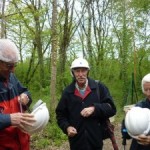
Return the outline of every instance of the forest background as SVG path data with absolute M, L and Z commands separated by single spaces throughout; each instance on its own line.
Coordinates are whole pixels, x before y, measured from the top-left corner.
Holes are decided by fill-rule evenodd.
M 94 79 L 102 81 L 110 90 L 117 108 L 117 113 L 115 117 L 115 121 L 121 121 L 123 116 L 123 106 L 135 103 L 143 97 L 141 90 L 141 80 L 144 75 L 150 72 L 150 9 L 150 0 L 62 0 L 0 0 L 0 34 L 1 38 L 8 38 L 15 42 L 20 52 L 20 60 L 16 69 L 16 75 L 19 79 L 31 92 L 33 99 L 33 104 L 35 104 L 38 99 L 42 99 L 48 106 L 50 114 L 50 120 L 47 126 L 42 132 L 32 135 L 32 144 L 35 149 L 41 149 L 50 145 L 59 145 L 66 140 L 66 137 L 57 126 L 55 118 L 55 108 L 61 95 L 62 91 L 72 80 L 70 73 L 70 66 L 72 61 L 78 57 L 83 57 L 88 60 L 91 68 L 90 71 L 90 76 Z

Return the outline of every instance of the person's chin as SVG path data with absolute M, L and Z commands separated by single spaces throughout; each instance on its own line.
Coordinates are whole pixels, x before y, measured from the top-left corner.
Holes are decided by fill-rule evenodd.
M 84 79 L 78 79 L 78 82 L 81 83 L 85 83 L 87 81 Z

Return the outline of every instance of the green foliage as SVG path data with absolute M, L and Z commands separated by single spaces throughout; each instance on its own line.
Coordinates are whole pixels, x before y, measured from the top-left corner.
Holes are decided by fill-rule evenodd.
M 131 6 L 134 7 L 135 7 L 141 10 L 142 11 L 148 11 L 150 7 L 150 1 L 148 0 L 141 0 L 143 1 L 139 0 L 132 0 L 131 2 Z
M 63 89 L 72 81 L 72 79 L 69 68 L 72 61 L 78 54 L 80 55 L 84 52 L 90 63 L 91 68 L 90 71 L 89 76 L 95 79 L 102 81 L 109 89 L 117 107 L 116 121 L 121 121 L 124 115 L 123 110 L 123 105 L 131 103 L 132 95 L 132 73 L 134 73 L 136 90 L 139 100 L 144 97 L 141 91 L 141 80 L 143 76 L 149 72 L 150 68 L 149 62 L 150 60 L 149 55 L 150 53 L 148 37 L 149 21 L 148 16 L 150 5 L 149 0 L 133 0 L 129 1 L 115 0 L 110 3 L 106 1 L 108 5 L 107 7 L 103 6 L 97 9 L 94 1 L 93 0 L 93 5 L 96 9 L 94 9 L 92 19 L 93 20 L 91 28 L 92 34 L 91 42 L 92 46 L 91 50 L 93 55 L 89 56 L 86 49 L 88 49 L 87 38 L 87 15 L 86 6 L 80 15 L 80 11 L 75 15 L 69 12 L 71 7 L 68 7 L 68 17 L 67 12 L 64 7 L 60 5 L 59 9 L 58 24 L 59 36 L 60 38 L 58 42 L 58 59 L 62 58 L 62 60 L 56 60 L 61 63 L 56 65 L 57 71 L 57 82 L 54 88 L 56 88 L 57 101 L 59 99 Z M 52 51 L 51 32 L 52 12 L 51 1 L 44 1 L 45 4 L 41 3 L 39 8 L 29 1 L 25 2 L 18 0 L 13 0 L 7 7 L 5 14 L 5 18 L 7 33 L 7 37 L 11 37 L 17 44 L 22 58 L 16 69 L 16 75 L 19 79 L 30 91 L 33 98 L 33 102 L 31 106 L 35 104 L 38 99 L 42 99 L 50 109 L 51 96 L 50 93 L 50 85 L 52 81 L 50 80 L 51 72 L 50 56 Z M 62 142 L 68 138 L 64 135 L 57 125 L 54 112 L 50 111 L 51 118 L 54 118 L 53 122 L 49 122 L 45 129 L 39 133 L 32 134 L 32 147 L 34 150 L 43 148 L 54 144 L 59 146 Z M 36 40 L 40 35 L 41 42 L 41 50 L 43 54 L 43 58 L 44 70 L 43 79 L 40 75 L 40 67 L 35 68 L 39 61 Z M 68 22 L 71 32 L 64 31 L 64 27 L 65 21 Z M 37 29 L 36 22 L 39 16 L 39 24 L 38 28 L 39 32 L 36 32 Z M 61 65 L 63 58 L 64 55 L 67 57 L 65 63 Z M 65 66 L 63 74 L 58 71 L 64 66 Z M 100 7 L 102 3 L 97 1 L 97 5 Z M 40 80 L 44 81 L 44 86 L 42 86 Z M 17 7 L 15 7 L 14 2 L 16 2 Z M 103 13 L 98 14 L 98 11 Z M 66 49 L 66 54 L 63 54 Z
M 67 140 L 67 136 L 64 134 L 62 132 L 59 127 L 58 127 L 56 122 L 49 122 L 45 128 L 40 132 L 38 133 L 34 133 L 31 137 L 31 148 L 35 150 L 35 149 L 40 150 L 40 149 L 48 147 L 50 145 L 60 146 L 63 143 L 61 142 Z
M 111 58 L 107 57 L 102 61 L 104 62 L 100 64 L 95 60 L 92 65 L 89 76 L 93 78 L 101 81 L 108 87 L 113 98 L 117 108 L 116 121 L 116 122 L 120 122 L 124 116 L 123 108 L 123 104 L 127 104 L 127 99 L 131 100 L 131 95 L 132 89 L 131 85 L 133 69 L 134 69 L 133 57 L 132 53 L 128 58 L 127 63 L 128 66 L 127 71 L 128 80 L 127 81 L 128 97 L 124 98 L 122 93 L 123 85 L 122 79 L 120 76 L 120 60 L 115 58 L 109 57 Z M 34 133 L 36 134 L 32 135 L 31 142 L 32 140 L 31 145 L 34 150 L 38 150 L 49 146 L 50 145 L 57 145 L 57 146 L 61 145 L 62 141 L 63 141 L 67 140 L 67 136 L 64 134 L 62 132 L 56 123 L 55 114 L 50 110 L 49 109 L 51 118 L 54 118 L 53 122 L 50 121 L 44 130 L 39 133 Z M 50 78 L 50 73 L 47 68 L 48 68 L 47 63 L 45 63 L 45 76 L 46 86 L 43 88 L 41 88 L 39 75 L 37 72 L 31 81 L 28 85 L 26 85 L 29 89 L 33 98 L 33 102 L 31 106 L 31 109 L 33 104 L 35 104 L 38 99 L 42 99 L 46 103 L 48 108 L 50 108 L 50 81 L 49 76 Z M 137 53 L 137 59 L 136 70 L 137 68 L 135 83 L 136 83 L 136 87 L 137 93 L 139 100 L 144 97 L 143 96 L 141 90 L 141 79 L 150 69 L 148 57 L 147 55 L 149 51 L 147 50 L 141 49 L 141 51 Z M 23 80 L 24 81 L 26 73 L 26 69 L 28 68 L 28 63 L 24 62 L 26 63 L 20 64 L 19 63 L 16 69 L 16 75 L 22 83 Z M 71 81 L 72 79 L 70 72 L 70 63 L 66 64 L 66 69 L 63 80 L 62 78 L 64 85 L 64 87 L 68 85 Z M 59 99 L 63 89 L 59 89 L 59 82 L 58 82 L 61 77 L 61 75 L 57 75 L 57 79 L 56 92 L 58 99 Z
M 50 115 L 50 119 L 48 123 L 45 128 L 41 131 L 37 133 L 34 133 L 31 137 L 31 149 L 38 150 L 48 147 L 50 145 L 59 146 L 63 143 L 61 142 L 67 140 L 67 138 L 66 136 L 61 130 L 58 126 L 56 122 L 55 115 L 50 109 L 49 111 Z M 33 102 L 30 108 L 36 103 L 38 99 L 42 99 L 46 104 L 49 110 L 50 106 L 50 96 L 48 95 L 49 91 L 49 88 L 47 87 L 41 91 L 38 90 L 38 93 L 36 89 L 32 90 L 31 90 L 33 101 Z M 53 121 L 52 123 L 52 118 L 54 118 Z

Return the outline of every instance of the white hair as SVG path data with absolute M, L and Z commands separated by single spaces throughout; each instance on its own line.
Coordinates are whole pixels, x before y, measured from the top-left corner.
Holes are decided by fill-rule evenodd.
M 148 74 L 144 76 L 141 83 L 142 90 L 143 94 L 145 92 L 144 88 L 144 84 L 148 82 L 150 83 L 150 73 L 148 73 Z
M 17 47 L 13 42 L 8 39 L 0 39 L 0 60 L 6 62 L 18 62 L 19 58 L 19 52 Z

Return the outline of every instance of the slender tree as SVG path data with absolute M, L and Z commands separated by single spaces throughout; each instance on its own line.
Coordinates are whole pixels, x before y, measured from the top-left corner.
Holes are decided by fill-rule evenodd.
M 50 94 L 51 99 L 50 106 L 51 111 L 54 112 L 57 102 L 56 99 L 56 82 L 57 66 L 57 57 L 58 43 L 57 26 L 58 28 L 57 21 L 57 0 L 53 0 L 52 5 L 53 3 L 52 19 L 52 40 L 51 38 L 52 44 L 51 60 L 51 79 L 50 88 L 50 92 L 51 96 Z
M 1 29 L 0 36 L 1 38 L 5 38 L 6 36 L 6 29 L 5 22 L 6 24 L 5 17 L 5 10 L 6 0 L 2 0 L 1 4 L 2 2 L 1 6 L 2 4 L 1 13 L 1 18 L 0 16 L 1 22 Z

